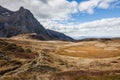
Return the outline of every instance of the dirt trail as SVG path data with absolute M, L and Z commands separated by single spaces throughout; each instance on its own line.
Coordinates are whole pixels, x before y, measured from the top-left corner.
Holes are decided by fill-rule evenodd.
M 120 47 L 119 48 L 120 41 L 113 41 L 101 42 L 97 41 L 79 42 L 75 43 L 75 42 L 54 41 L 44 41 L 28 40 L 6 39 L 2 39 L 5 41 L 11 43 L 13 43 L 24 48 L 29 48 L 33 51 L 37 52 L 38 54 L 38 56 L 34 59 L 18 59 L 13 57 L 14 60 L 19 62 L 22 63 L 19 68 L 14 69 L 14 70 L 4 74 L 1 79 L 2 80 L 8 80 L 6 79 L 12 80 L 16 79 L 17 80 L 22 80 L 20 79 L 27 80 L 50 80 L 80 80 L 78 79 L 82 77 L 101 76 L 113 76 L 120 75 L 120 54 L 118 54 Z M 117 48 L 118 51 L 109 50 L 107 51 L 106 52 L 106 55 L 99 55 L 103 53 L 102 52 L 101 50 L 103 50 L 108 47 L 112 47 Z M 82 52 L 82 49 L 84 49 L 83 51 L 89 52 L 89 55 L 86 55 L 86 53 Z M 12 67 L 16 67 L 14 65 L 8 64 L 11 65 Z M 110 51 L 112 53 L 107 53 Z M 112 54 L 113 55 L 108 55 L 108 54 Z M 100 52 L 96 52 L 96 50 L 98 51 Z M 85 56 L 81 56 L 81 54 L 83 55 Z M 92 51 L 92 52 L 89 51 L 93 50 Z M 87 79 L 82 79 L 85 80 Z M 93 79 L 96 80 L 98 79 Z

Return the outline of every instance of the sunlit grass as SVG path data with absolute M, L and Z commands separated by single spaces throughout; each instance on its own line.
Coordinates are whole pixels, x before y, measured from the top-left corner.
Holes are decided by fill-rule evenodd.
M 115 41 L 107 42 L 108 43 L 104 42 L 102 42 L 96 41 L 98 42 L 94 41 L 90 41 L 89 43 L 87 42 L 79 42 L 78 44 L 84 43 L 81 45 L 76 45 L 60 49 L 57 53 L 58 54 L 69 56 L 76 57 L 91 58 L 107 58 L 120 56 L 120 42 Z M 114 44 L 115 45 L 112 44 L 113 42 Z

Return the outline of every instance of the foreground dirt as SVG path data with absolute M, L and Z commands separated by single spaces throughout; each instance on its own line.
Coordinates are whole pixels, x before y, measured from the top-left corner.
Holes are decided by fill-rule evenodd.
M 31 49 L 32 52 L 28 53 L 24 52 L 25 53 L 18 53 L 16 50 L 13 54 L 5 55 L 4 58 L 0 58 L 0 80 L 119 80 L 120 78 L 120 40 L 99 41 L 90 41 L 74 42 L 54 41 L 44 41 L 30 40 L 24 39 L 26 40 L 20 39 L 1 39 L 6 42 L 8 43 L 6 44 L 16 44 L 16 46 L 20 46 L 24 49 Z M 35 58 L 30 56 L 34 56 L 35 54 Z M 25 55 L 28 57 L 23 57 Z M 7 59 L 6 60 L 6 55 L 7 57 Z M 8 58 L 9 56 L 9 60 Z

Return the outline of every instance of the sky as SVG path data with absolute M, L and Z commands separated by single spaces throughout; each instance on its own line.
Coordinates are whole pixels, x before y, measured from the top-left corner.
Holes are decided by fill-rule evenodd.
M 63 33 L 74 38 L 75 39 L 87 38 L 94 37 L 120 37 L 120 0 L 0 0 L 0 5 L 9 9 L 13 11 L 16 11 L 22 6 L 27 9 L 29 9 L 42 25 L 46 28 L 58 31 Z

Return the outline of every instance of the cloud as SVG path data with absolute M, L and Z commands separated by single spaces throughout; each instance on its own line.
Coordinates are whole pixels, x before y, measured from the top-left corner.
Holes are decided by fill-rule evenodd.
M 64 24 L 60 24 L 56 22 L 49 22 L 52 23 L 51 25 L 48 25 L 49 23 L 47 24 L 46 22 L 45 24 L 43 23 L 46 27 L 47 26 L 47 28 L 55 30 L 66 34 L 74 38 L 80 38 L 81 36 L 85 36 L 89 37 L 87 36 L 91 37 L 89 36 L 94 37 L 104 37 L 102 36 L 111 37 L 120 37 L 120 18 L 106 18 L 108 19 L 103 19 L 90 22 L 87 22 L 79 24 L 71 23 L 66 25 Z
M 94 9 L 97 8 L 106 9 L 110 7 L 111 3 L 118 1 L 119 0 L 86 0 L 88 1 L 84 1 L 79 4 L 79 10 L 82 12 L 86 12 L 90 14 L 93 14 L 94 13 Z
M 92 14 L 94 13 L 94 9 L 97 8 L 106 9 L 110 7 L 113 2 L 115 2 L 114 6 L 115 8 L 116 6 L 118 7 L 120 2 L 117 0 L 86 0 L 82 2 L 80 2 L 80 4 L 74 0 L 71 2 L 70 2 L 66 0 L 0 0 L 0 5 L 1 5 L 9 9 L 14 11 L 18 10 L 20 6 L 22 6 L 30 10 L 41 23 L 47 28 L 62 32 L 74 38 L 79 38 L 81 36 L 111 36 L 115 37 L 119 36 L 120 38 L 120 18 L 111 18 L 105 19 L 89 22 L 79 24 L 73 23 L 68 23 L 67 20 L 70 19 L 71 19 L 71 14 L 78 13 L 78 8 L 79 6 L 79 11 L 84 12 L 88 12 L 86 13 Z M 58 22 L 61 20 L 66 21 L 67 24 L 61 24 Z M 116 1 L 117 1 L 119 2 L 116 3 Z M 58 21 L 56 21 L 57 19 Z
M 78 7 L 78 3 L 75 1 L 70 2 L 66 0 L 0 0 L 0 5 L 1 5 L 11 10 L 15 10 L 14 11 L 19 9 L 20 6 L 22 6 L 28 9 L 34 14 L 37 19 L 53 19 L 57 20 L 55 19 L 60 20 L 68 19 L 72 16 L 69 16 L 74 13 L 77 13 L 78 12 L 77 5 Z
M 120 8 L 120 1 L 118 1 L 114 3 L 111 7 L 114 8 Z
M 117 0 L 87 0 L 80 2 L 80 4 L 78 4 L 78 2 L 75 0 L 74 0 L 70 2 L 67 0 L 0 0 L 0 5 L 1 5 L 9 9 L 14 11 L 19 9 L 20 6 L 22 6 L 28 9 L 34 14 L 37 19 L 42 20 L 50 19 L 55 20 L 66 20 L 71 19 L 71 14 L 78 13 L 78 11 L 82 12 L 86 12 L 90 14 L 93 14 L 94 13 L 94 9 L 97 8 L 99 8 L 106 9 L 110 7 L 111 3 L 116 2 L 118 2 L 118 3 L 114 4 L 114 8 L 116 5 L 119 6 L 116 4 L 120 4 L 119 3 L 119 1 Z
M 119 0 L 87 0 L 80 2 L 80 4 L 78 4 L 78 2 L 75 0 L 74 0 L 70 2 L 67 0 L 0 0 L 0 5 L 1 5 L 9 9 L 14 11 L 19 9 L 20 6 L 22 6 L 28 9 L 34 14 L 37 19 L 42 20 L 50 19 L 51 21 L 51 19 L 54 20 L 66 20 L 71 19 L 71 14 L 78 13 L 78 11 L 82 12 L 86 12 L 90 14 L 93 14 L 94 13 L 94 9 L 96 8 L 100 8 L 105 9 L 109 8 L 112 2 L 115 2 Z

